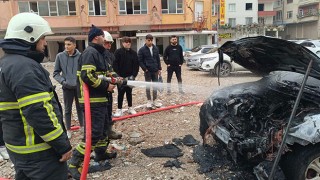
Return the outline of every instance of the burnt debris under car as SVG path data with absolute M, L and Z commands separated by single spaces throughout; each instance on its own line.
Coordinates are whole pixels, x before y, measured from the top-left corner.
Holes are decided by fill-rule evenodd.
M 309 179 L 320 176 L 320 164 L 320 64 L 320 60 L 317 56 L 307 49 L 297 44 L 279 39 L 259 36 L 257 37 L 251 37 L 225 43 L 220 49 L 224 53 L 230 56 L 235 62 L 257 74 L 263 75 L 263 78 L 255 82 L 238 84 L 215 91 L 205 102 L 200 109 L 200 133 L 205 144 L 208 135 L 212 135 L 226 147 L 235 162 L 245 159 L 258 164 L 254 169 L 254 173 L 258 179 L 267 179 L 270 172 L 270 162 L 274 161 L 283 139 L 284 133 L 297 98 L 300 88 L 303 87 L 303 93 L 284 144 L 283 156 L 281 157 L 280 166 L 284 173 L 287 179 Z M 302 82 L 310 61 L 313 61 L 309 76 L 305 85 L 302 86 Z

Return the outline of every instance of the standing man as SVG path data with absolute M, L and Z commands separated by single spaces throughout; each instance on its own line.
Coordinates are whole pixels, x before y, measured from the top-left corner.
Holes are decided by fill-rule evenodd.
M 104 31 L 104 48 L 106 49 L 104 53 L 105 58 L 108 64 L 108 69 L 107 76 L 118 78 L 119 77 L 117 73 L 114 70 L 112 66 L 114 61 L 115 61 L 115 57 L 113 53 L 110 52 L 111 46 L 114 41 L 110 33 L 106 31 Z M 118 132 L 113 129 L 113 125 L 114 123 L 112 120 L 112 115 L 113 97 L 113 92 L 108 92 L 108 114 L 109 118 L 107 123 L 109 124 L 108 127 L 109 129 L 107 130 L 109 134 L 108 135 L 109 139 L 121 139 L 122 137 L 122 133 Z
M 123 47 L 116 50 L 115 53 L 115 60 L 113 66 L 114 69 L 116 73 L 120 75 L 121 77 L 125 77 L 129 80 L 134 80 L 138 73 L 139 69 L 139 65 L 137 53 L 133 50 L 131 48 L 131 40 L 129 37 L 125 36 L 122 39 L 122 45 Z M 136 111 L 133 109 L 132 104 L 132 88 L 128 86 L 117 86 L 118 88 L 118 108 L 114 115 L 115 117 L 119 117 L 123 115 L 122 109 L 123 103 L 124 94 L 126 94 L 126 96 L 128 103 L 129 108 L 128 109 L 129 114 L 136 114 Z
M 76 40 L 72 37 L 67 37 L 64 39 L 65 51 L 58 53 L 56 57 L 54 70 L 53 75 L 54 79 L 58 81 L 62 85 L 65 113 L 65 120 L 67 131 L 67 135 L 70 140 L 71 136 L 71 119 L 73 99 L 75 102 L 78 118 L 81 128 L 83 128 L 83 113 L 80 107 L 79 101 L 76 88 L 77 86 L 77 73 L 78 61 L 81 54 L 76 48 Z M 62 71 L 62 75 L 60 74 Z
M 139 49 L 138 54 L 138 58 L 139 64 L 143 71 L 144 71 L 145 81 L 148 82 L 158 82 L 158 77 L 161 73 L 161 66 L 159 52 L 158 48 L 154 45 L 153 44 L 153 37 L 151 34 L 147 34 L 149 35 L 146 35 L 145 45 Z M 151 86 L 146 85 L 146 93 L 148 101 L 147 104 L 147 108 L 152 108 L 153 106 L 160 107 L 163 105 L 158 101 L 156 101 L 157 97 L 157 88 L 153 86 L 153 98 L 151 98 L 151 94 L 150 92 Z
M 0 120 L 2 123 L 3 136 L 10 158 L 14 165 L 16 180 L 33 179 L 56 179 L 67 180 L 68 176 L 67 161 L 71 156 L 72 152 L 72 148 L 65 132 L 65 128 L 63 123 L 62 110 L 52 84 L 49 77 L 49 72 L 44 69 L 40 63 L 43 61 L 45 47 L 47 43 L 44 36 L 53 34 L 47 21 L 35 14 L 31 13 L 21 13 L 12 17 L 9 23 L 4 40 L 0 41 L 0 47 L 4 50 L 5 54 L 0 60 Z
M 107 152 L 106 152 L 109 142 L 107 134 L 108 124 L 108 112 L 107 107 L 108 103 L 107 92 L 112 92 L 115 87 L 116 86 L 109 83 L 98 78 L 98 75 L 102 75 L 106 76 L 108 69 L 108 64 L 104 56 L 105 49 L 103 45 L 104 45 L 104 33 L 101 29 L 96 27 L 93 24 L 88 35 L 88 39 L 89 43 L 88 47 L 84 50 L 79 60 L 78 69 L 78 87 L 80 104 L 83 105 L 84 101 L 83 92 L 83 83 L 88 85 L 90 101 L 90 105 L 92 125 L 92 136 L 91 138 L 92 148 L 95 153 L 95 158 L 93 159 L 97 162 L 108 159 L 109 157 Z M 69 170 L 71 174 L 74 179 L 80 179 L 81 175 L 81 164 L 83 163 L 85 148 L 85 142 L 80 142 L 77 146 L 73 152 L 72 157 L 69 163 Z M 101 171 L 106 170 L 111 168 L 111 165 L 106 165 L 104 169 L 100 169 Z
M 184 92 L 182 89 L 182 88 L 181 67 L 183 63 L 183 52 L 182 47 L 178 44 L 177 40 L 178 40 L 176 35 L 172 35 L 170 38 L 170 45 L 165 49 L 163 59 L 164 57 L 164 62 L 166 63 L 167 67 L 167 84 L 168 82 L 167 93 L 170 94 L 171 94 L 171 81 L 173 73 L 174 72 L 175 72 L 178 82 L 179 93 L 184 94 Z

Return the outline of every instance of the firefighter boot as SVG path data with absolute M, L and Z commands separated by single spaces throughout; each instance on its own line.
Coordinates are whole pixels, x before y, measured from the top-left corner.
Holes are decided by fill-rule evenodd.
M 72 158 L 69 161 L 68 166 L 69 172 L 71 175 L 73 179 L 80 180 L 82 168 L 81 165 L 83 161 L 84 156 L 79 152 L 78 152 L 76 148 L 73 152 Z
M 94 160 L 96 162 L 103 161 L 109 159 L 116 158 L 117 154 L 117 152 L 109 152 L 106 150 L 107 148 L 98 147 L 93 151 L 95 151 L 95 155 Z
M 111 139 L 116 140 L 117 139 L 121 139 L 122 137 L 122 133 L 114 131 L 112 128 L 112 126 L 111 124 L 108 128 L 108 138 Z

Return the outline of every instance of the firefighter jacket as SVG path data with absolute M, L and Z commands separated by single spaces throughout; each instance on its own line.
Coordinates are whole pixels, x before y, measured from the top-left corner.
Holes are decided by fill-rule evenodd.
M 11 40 L 5 40 L 5 44 L 0 42 L 0 46 L 5 51 L 5 55 L 0 60 L 0 120 L 3 126 L 3 135 L 6 147 L 9 151 L 10 155 L 13 155 L 15 159 L 27 159 L 33 160 L 49 156 L 49 154 L 54 154 L 59 157 L 72 149 L 67 137 L 63 123 L 62 113 L 58 99 L 55 95 L 54 88 L 49 77 L 49 73 L 44 69 L 40 63 L 43 59 L 43 54 L 35 51 L 31 51 L 29 46 L 21 42 L 15 42 Z
M 107 76 L 110 65 L 105 58 L 105 48 L 101 45 L 93 43 L 89 43 L 89 46 L 84 50 L 79 59 L 78 72 L 77 71 L 78 77 L 78 83 L 79 102 L 83 107 L 84 99 L 83 85 L 84 83 L 88 85 L 90 101 L 91 108 L 92 107 L 106 106 L 107 102 L 107 90 L 109 83 L 98 78 L 98 75 L 102 75 Z

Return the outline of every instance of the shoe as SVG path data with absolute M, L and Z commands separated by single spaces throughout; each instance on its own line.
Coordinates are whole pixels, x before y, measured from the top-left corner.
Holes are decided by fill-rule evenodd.
M 184 94 L 186 93 L 182 90 L 180 90 L 179 92 L 180 94 Z
M 158 101 L 157 101 L 153 104 L 158 108 L 162 106 L 162 105 L 163 104 Z
M 114 131 L 115 130 L 111 130 L 108 136 L 109 139 L 113 139 L 114 140 L 123 138 L 122 137 L 122 133 Z
M 112 116 L 117 117 L 123 116 L 123 114 L 122 109 L 117 109 L 114 115 Z
M 131 107 L 128 108 L 128 113 L 131 114 L 136 114 L 137 112 Z
M 94 161 L 96 162 L 103 161 L 108 159 L 112 159 L 117 157 L 117 152 L 105 152 L 104 154 L 98 155 L 96 154 L 95 158 L 94 156 Z
M 171 91 L 167 91 L 167 94 L 170 95 L 171 95 Z
M 71 139 L 72 135 L 72 132 L 69 130 L 67 130 L 67 135 L 68 139 Z
M 153 104 L 154 103 L 150 100 L 148 100 L 146 107 L 148 108 L 152 108 Z
M 4 160 L 8 160 L 9 158 L 8 152 L 7 151 L 5 147 L 3 146 L 1 147 L 0 148 L 0 155 Z
M 71 175 L 73 179 L 78 180 L 80 180 L 81 176 L 81 174 L 82 168 L 80 167 L 75 166 L 71 164 L 68 165 L 68 170 Z

